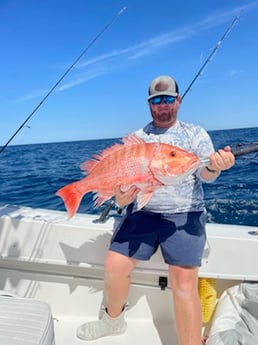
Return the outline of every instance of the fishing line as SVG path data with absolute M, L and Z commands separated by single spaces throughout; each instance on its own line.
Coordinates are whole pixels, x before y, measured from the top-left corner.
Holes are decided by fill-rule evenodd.
M 109 23 L 105 25 L 90 42 L 87 47 L 83 50 L 75 60 L 63 74 L 60 78 L 47 93 L 39 103 L 27 117 L 25 120 L 14 133 L 6 143 L 5 145 L 1 147 L 0 152 L 1 154 L 4 150 L 15 137 L 21 130 L 32 117 L 36 112 L 43 104 L 46 100 L 52 93 L 63 80 L 79 61 L 86 53 L 91 47 L 104 33 L 106 31 L 111 27 L 116 20 L 126 9 L 126 7 L 123 7 L 112 19 Z

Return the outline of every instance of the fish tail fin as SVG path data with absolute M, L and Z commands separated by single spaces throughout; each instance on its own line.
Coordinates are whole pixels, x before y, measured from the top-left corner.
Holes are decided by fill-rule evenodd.
M 77 187 L 78 182 L 74 182 L 64 187 L 63 187 L 56 192 L 56 195 L 62 198 L 64 202 L 64 203 L 70 219 L 77 211 L 81 202 L 82 198 L 85 193 L 84 194 L 80 193 L 80 192 Z

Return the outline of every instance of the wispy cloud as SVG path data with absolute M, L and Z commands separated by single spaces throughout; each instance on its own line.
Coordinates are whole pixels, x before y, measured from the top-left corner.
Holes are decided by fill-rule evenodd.
M 45 95 L 48 91 L 49 90 L 41 89 L 37 89 L 32 91 L 28 94 L 20 97 L 16 99 L 16 102 L 22 102 L 27 101 L 32 99 L 41 97 Z
M 188 40 L 195 35 L 200 34 L 201 32 L 226 23 L 231 19 L 242 11 L 246 13 L 254 8 L 258 7 L 258 1 L 254 1 L 242 7 L 239 7 L 222 12 L 214 13 L 211 15 L 196 23 L 191 23 L 191 25 L 167 32 L 163 34 L 146 40 L 138 44 L 123 49 L 111 51 L 111 52 L 97 56 L 82 63 L 77 66 L 71 78 L 66 82 L 57 87 L 55 91 L 59 91 L 60 92 L 86 82 L 90 80 L 115 71 L 137 60 L 143 59 L 156 53 L 162 49 L 178 42 Z M 49 90 L 36 90 L 18 100 L 23 101 L 38 97 L 47 93 Z
M 229 71 L 228 74 L 231 79 L 237 79 L 243 75 L 244 71 L 243 70 L 239 70 L 233 69 Z

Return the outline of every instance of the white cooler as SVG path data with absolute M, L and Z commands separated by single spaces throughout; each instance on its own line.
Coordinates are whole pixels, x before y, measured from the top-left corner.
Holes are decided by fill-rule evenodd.
M 13 297 L 14 296 L 5 295 L 1 291 L 0 298 L 0 345 L 54 345 L 55 343 L 52 313 L 48 304 L 44 302 L 27 298 Z

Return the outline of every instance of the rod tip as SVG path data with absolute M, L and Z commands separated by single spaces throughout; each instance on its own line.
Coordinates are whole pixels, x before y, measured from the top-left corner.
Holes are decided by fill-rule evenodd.
M 118 13 L 118 15 L 121 15 L 126 9 L 126 7 L 123 7 Z

